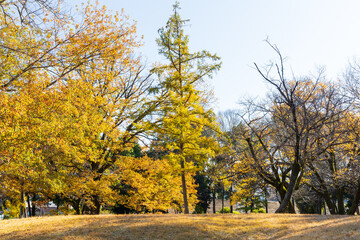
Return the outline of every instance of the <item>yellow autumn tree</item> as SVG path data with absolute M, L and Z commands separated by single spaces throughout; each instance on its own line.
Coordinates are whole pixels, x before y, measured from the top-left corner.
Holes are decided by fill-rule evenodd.
M 112 14 L 104 7 L 88 5 L 78 11 L 79 16 L 83 18 L 81 23 L 68 17 L 59 18 L 55 15 L 49 15 L 43 19 L 44 28 L 26 24 L 22 25 L 20 20 L 10 21 L 7 14 L 1 14 L 2 34 L 0 81 L 1 113 L 1 154 L 0 175 L 6 195 L 17 196 L 24 202 L 24 193 L 37 193 L 49 198 L 59 195 L 70 201 L 79 214 L 79 203 L 85 203 L 91 213 L 99 213 L 102 205 L 113 201 L 115 196 L 110 186 L 117 178 L 116 170 L 119 163 L 126 160 L 122 156 L 122 152 L 132 147 L 136 137 L 147 129 L 148 124 L 145 118 L 156 106 L 147 96 L 149 81 L 147 77 L 143 78 L 141 73 L 143 69 L 139 59 L 134 57 L 134 50 L 140 45 L 135 36 L 136 26 L 122 13 Z
M 66 157 L 59 160 L 54 164 L 66 168 L 69 172 L 71 177 L 64 180 L 69 187 L 63 191 L 63 196 L 76 205 L 75 209 L 79 209 L 79 203 L 85 203 L 88 212 L 99 215 L 101 207 L 105 204 L 113 204 L 117 195 L 111 188 L 112 184 L 117 178 L 119 164 L 128 159 L 123 156 L 124 151 L 132 148 L 137 137 L 147 129 L 149 125 L 146 118 L 155 108 L 157 104 L 148 99 L 147 91 L 150 85 L 149 78 L 141 74 L 143 68 L 138 58 L 134 58 L 134 51 L 139 45 L 135 35 L 136 29 L 135 25 L 129 21 L 127 16 L 118 13 L 114 15 L 109 14 L 107 8 L 89 5 L 85 7 L 83 24 L 79 26 L 75 24 L 69 26 L 64 37 L 68 43 L 64 45 L 58 58 L 65 60 L 64 68 L 58 70 L 66 81 L 57 81 L 58 73 L 52 86 L 60 89 L 65 101 L 69 103 L 69 115 L 61 116 L 60 143 L 59 152 Z M 58 147 L 54 142 L 54 148 Z M 76 70 L 71 70 L 74 66 Z
M 139 212 L 159 211 L 166 212 L 170 209 L 182 210 L 178 208 L 182 201 L 182 197 L 181 188 L 178 183 L 180 181 L 180 177 L 172 174 L 171 166 L 168 162 L 157 159 L 152 159 L 146 156 L 138 158 L 132 157 L 127 157 L 127 161 L 123 161 L 119 170 L 119 179 L 123 185 L 127 186 L 126 194 L 120 195 L 119 202 L 129 208 Z M 194 182 L 191 182 L 190 185 L 194 185 Z
M 193 193 L 194 191 L 189 185 L 195 172 L 202 169 L 204 162 L 214 155 L 217 144 L 214 137 L 203 134 L 206 129 L 217 129 L 213 112 L 206 109 L 206 101 L 205 92 L 200 87 L 206 77 L 210 77 L 212 73 L 220 68 L 219 58 L 206 51 L 194 53 L 190 53 L 188 47 L 188 36 L 184 34 L 183 27 L 186 21 L 182 20 L 178 12 L 179 8 L 179 3 L 174 4 L 174 13 L 169 19 L 165 27 L 159 30 L 159 38 L 157 42 L 159 46 L 159 53 L 165 57 L 169 63 L 160 65 L 155 68 L 154 72 L 158 74 L 160 83 L 160 89 L 166 93 L 160 113 L 160 123 L 156 131 L 158 139 L 163 142 L 168 154 L 164 157 L 172 167 L 174 174 L 179 175 L 181 179 L 184 209 L 185 214 L 189 213 L 190 206 L 194 204 L 196 197 Z

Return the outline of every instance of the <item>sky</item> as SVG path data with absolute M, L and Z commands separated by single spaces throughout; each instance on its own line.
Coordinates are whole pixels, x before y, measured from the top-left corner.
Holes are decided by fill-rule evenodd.
M 179 13 L 183 19 L 191 20 L 185 28 L 185 33 L 189 35 L 190 51 L 196 51 L 207 50 L 220 56 L 223 64 L 221 69 L 210 81 L 217 100 L 214 106 L 215 111 L 222 111 L 237 108 L 239 99 L 249 97 L 263 97 L 268 90 L 270 86 L 265 83 L 254 68 L 254 62 L 261 66 L 277 59 L 275 52 L 264 42 L 267 38 L 280 49 L 281 53 L 286 59 L 286 71 L 288 75 L 297 77 L 315 74 L 319 67 L 326 67 L 326 78 L 335 81 L 340 79 L 350 60 L 360 57 L 360 1 L 354 0 L 221 0 L 179 0 L 181 9 Z M 144 46 L 140 50 L 141 54 L 145 56 L 149 67 L 156 61 L 161 61 L 155 40 L 158 36 L 158 29 L 166 25 L 167 20 L 172 13 L 172 6 L 175 1 L 167 0 L 99 0 L 99 3 L 114 11 L 120 11 L 124 9 L 125 13 L 137 22 L 138 35 L 143 37 Z

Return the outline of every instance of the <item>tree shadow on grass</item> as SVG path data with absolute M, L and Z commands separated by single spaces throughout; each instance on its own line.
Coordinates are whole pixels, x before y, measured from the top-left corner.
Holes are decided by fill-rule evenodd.
M 131 221 L 127 223 L 123 221 L 122 222 L 114 221 L 104 221 L 100 223 L 95 222 L 86 224 L 72 228 L 60 229 L 55 232 L 41 232 L 28 234 L 25 232 L 15 232 L 3 235 L 0 236 L 0 239 L 14 239 L 25 240 L 33 239 L 37 240 L 58 239 L 96 239 L 100 240 L 105 239 L 169 239 L 173 240 L 176 239 L 212 239 L 211 235 L 194 226 L 190 226 L 189 224 L 168 224 L 164 222 L 156 222 L 152 223 L 151 219 L 138 219 L 138 221 Z
M 356 216 L 318 216 L 314 215 L 304 216 L 302 214 L 303 222 L 312 223 L 315 225 L 305 226 L 306 227 L 299 226 L 298 231 L 285 231 L 279 232 L 269 239 L 275 240 L 276 239 L 334 239 L 360 239 L 360 218 Z M 294 221 L 293 224 L 301 224 L 301 223 Z

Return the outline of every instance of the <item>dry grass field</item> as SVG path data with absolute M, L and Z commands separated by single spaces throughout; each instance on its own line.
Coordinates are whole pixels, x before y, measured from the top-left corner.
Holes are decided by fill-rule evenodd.
M 0 239 L 79 239 L 169 239 L 173 240 L 178 239 L 360 239 L 360 216 L 329 216 L 307 215 L 286 215 L 264 214 L 246 214 L 232 215 L 228 214 L 200 215 L 169 215 L 110 215 L 88 216 L 60 216 L 7 220 L 0 221 Z

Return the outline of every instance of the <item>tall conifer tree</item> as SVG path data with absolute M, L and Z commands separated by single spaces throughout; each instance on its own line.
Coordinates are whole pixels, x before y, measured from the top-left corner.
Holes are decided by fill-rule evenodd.
M 169 153 L 166 157 L 172 165 L 175 173 L 181 175 L 181 182 L 184 205 L 184 213 L 189 214 L 189 190 L 187 187 L 194 179 L 187 179 L 197 171 L 203 167 L 204 162 L 212 156 L 217 146 L 216 142 L 214 138 L 204 133 L 206 129 L 217 129 L 213 112 L 206 108 L 208 94 L 201 90 L 205 78 L 210 77 L 214 72 L 220 68 L 221 64 L 218 57 L 206 51 L 190 53 L 188 46 L 188 36 L 184 34 L 183 28 L 187 20 L 182 20 L 178 12 L 180 3 L 176 3 L 173 7 L 173 14 L 169 19 L 165 27 L 159 30 L 159 38 L 157 42 L 159 46 L 159 53 L 168 60 L 168 64 L 157 66 L 154 70 L 158 75 L 160 79 L 160 87 L 168 94 L 161 109 L 161 123 L 157 131 L 159 135 Z

